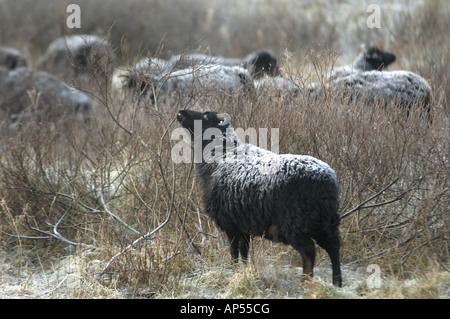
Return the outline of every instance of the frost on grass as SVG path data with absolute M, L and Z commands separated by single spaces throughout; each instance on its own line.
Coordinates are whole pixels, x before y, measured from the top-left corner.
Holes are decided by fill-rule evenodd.
M 64 258 L 60 259 L 55 258 L 50 266 L 44 266 L 37 261 L 37 264 L 32 264 L 24 261 L 24 256 L 18 256 L 14 254 L 8 254 L 0 251 L 0 298 L 16 299 L 14 298 L 26 299 L 30 298 L 34 299 L 63 298 L 122 298 L 126 296 L 123 291 L 116 289 L 114 283 L 104 284 L 97 281 L 94 274 L 99 271 L 102 262 L 94 257 L 88 252 L 68 256 Z

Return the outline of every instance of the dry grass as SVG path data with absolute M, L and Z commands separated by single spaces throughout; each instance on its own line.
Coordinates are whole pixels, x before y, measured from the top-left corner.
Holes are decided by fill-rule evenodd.
M 6 297 L 64 298 L 123 297 L 184 298 L 449 298 L 449 178 L 448 145 L 449 135 L 448 76 L 450 72 L 445 23 L 449 7 L 444 1 L 434 1 L 435 5 L 410 9 L 381 29 L 371 31 L 358 25 L 365 10 L 342 7 L 348 19 L 355 19 L 354 26 L 329 13 L 333 8 L 322 3 L 309 7 L 302 3 L 287 1 L 291 6 L 274 6 L 268 1 L 260 1 L 257 9 L 238 0 L 227 16 L 222 2 L 197 2 L 137 1 L 105 6 L 104 2 L 79 2 L 82 8 L 90 6 L 82 20 L 83 33 L 93 32 L 105 35 L 115 21 L 110 36 L 125 62 L 137 59 L 135 53 L 149 51 L 164 57 L 181 51 L 193 43 L 221 55 L 240 56 L 260 47 L 269 47 L 282 56 L 282 70 L 301 86 L 324 78 L 325 73 L 357 51 L 357 41 L 364 36 L 398 54 L 397 67 L 415 71 L 428 79 L 435 93 L 432 126 L 415 111 L 407 121 L 395 106 L 385 109 L 375 105 L 355 104 L 333 95 L 319 101 L 302 95 L 291 101 L 270 92 L 249 96 L 241 95 L 225 98 L 207 94 L 187 99 L 158 99 L 156 105 L 117 98 L 101 85 L 88 91 L 96 99 L 95 117 L 88 123 L 67 120 L 50 127 L 44 122 L 12 130 L 6 117 L 1 121 L 0 190 L 1 285 L 0 295 Z M 174 164 L 171 160 L 171 131 L 179 125 L 174 120 L 177 111 L 183 107 L 230 112 L 235 128 L 280 128 L 280 152 L 312 155 L 329 163 L 339 176 L 344 289 L 332 287 L 329 260 L 325 253 L 318 249 L 316 276 L 311 282 L 300 283 L 300 256 L 290 247 L 258 239 L 252 241 L 249 264 L 231 265 L 226 238 L 204 213 L 194 167 L 189 164 Z M 40 13 L 48 32 L 41 32 L 41 24 L 31 32 L 27 28 L 34 15 L 16 15 L 24 1 L 9 2 L 0 15 L 1 42 L 27 50 L 32 61 L 54 37 L 68 31 L 58 28 L 66 13 L 39 0 L 34 14 Z M 380 265 L 382 286 L 376 290 L 367 286 L 368 264 Z M 14 38 L 7 22 L 14 17 L 24 22 Z M 342 57 L 335 51 L 344 44 L 353 45 Z M 304 22 L 293 17 L 299 9 L 306 10 Z M 258 16 L 269 16 L 275 23 L 269 24 Z M 147 12 L 158 12 L 158 18 L 148 18 Z M 91 12 L 110 12 L 98 17 Z

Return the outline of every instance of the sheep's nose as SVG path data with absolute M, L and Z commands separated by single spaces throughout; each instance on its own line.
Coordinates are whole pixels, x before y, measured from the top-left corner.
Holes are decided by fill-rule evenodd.
M 178 112 L 177 117 L 178 122 L 182 123 L 184 119 L 184 117 L 179 113 Z

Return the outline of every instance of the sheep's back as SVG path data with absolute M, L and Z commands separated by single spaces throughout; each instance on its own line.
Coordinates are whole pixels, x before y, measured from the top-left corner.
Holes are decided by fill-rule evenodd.
M 431 89 L 425 79 L 414 73 L 406 71 L 387 71 L 383 72 L 375 71 L 368 71 L 366 72 L 349 74 L 335 79 L 328 84 L 331 89 L 344 90 L 349 90 L 356 98 L 361 97 L 367 97 L 371 99 L 381 99 L 398 101 L 403 105 L 407 105 L 418 100 L 427 103 L 431 98 Z
M 203 176 L 204 203 L 207 212 L 221 229 L 226 230 L 232 228 L 237 228 L 243 233 L 255 235 L 264 235 L 271 225 L 283 225 L 287 223 L 298 226 L 294 232 L 302 228 L 304 232 L 309 232 L 306 219 L 318 220 L 317 214 L 324 214 L 321 205 L 335 205 L 334 211 L 337 210 L 337 201 L 338 189 L 336 176 L 334 172 L 326 163 L 309 156 L 288 155 L 272 156 L 250 157 L 245 160 L 232 163 L 219 163 L 211 176 Z M 326 204 L 327 200 L 332 204 Z M 307 216 L 311 213 L 315 216 Z

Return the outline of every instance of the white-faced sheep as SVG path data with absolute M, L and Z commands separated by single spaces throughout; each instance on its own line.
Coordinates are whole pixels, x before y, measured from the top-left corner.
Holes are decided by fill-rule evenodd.
M 27 62 L 26 61 L 21 55 L 21 53 L 17 50 L 12 48 L 6 47 L 0 47 L 0 66 L 3 66 L 10 69 L 14 69 L 18 67 L 23 67 L 27 66 Z
M 42 71 L 37 71 L 29 68 L 23 67 L 12 70 L 0 67 L 0 107 L 2 111 L 11 116 L 11 118 L 19 119 L 32 112 L 37 112 L 48 118 L 56 119 L 63 115 L 75 115 L 84 119 L 88 119 L 92 106 L 90 99 L 83 93 L 69 86 L 57 77 Z
M 92 35 L 83 35 L 71 35 L 58 38 L 51 43 L 42 57 L 36 62 L 36 68 L 55 75 L 61 78 L 65 81 L 69 83 L 76 81 L 80 84 L 84 81 L 78 81 L 80 77 L 84 80 L 91 78 L 93 74 L 103 77 L 105 73 L 112 72 L 114 65 L 114 54 L 111 46 L 108 41 L 99 37 Z M 92 84 L 88 82 L 87 87 L 92 89 Z
M 336 175 L 329 165 L 313 157 L 289 154 L 279 155 L 264 149 L 240 141 L 230 122 L 230 116 L 225 113 L 208 112 L 202 113 L 189 110 L 181 110 L 176 117 L 182 126 L 189 131 L 194 144 L 194 152 L 197 147 L 202 150 L 202 161 L 197 164 L 197 170 L 202 184 L 204 208 L 209 217 L 226 233 L 230 242 L 230 254 L 236 261 L 240 254 L 243 259 L 247 258 L 251 236 L 262 236 L 268 239 L 291 245 L 301 254 L 303 262 L 303 273 L 312 277 L 315 259 L 315 242 L 326 250 L 332 262 L 332 283 L 338 286 L 342 285 L 339 253 L 341 242 L 338 228 L 340 221 L 338 214 L 338 184 Z
M 248 70 L 253 78 L 257 79 L 265 75 L 276 76 L 279 74 L 279 70 L 276 56 L 270 51 L 266 49 L 262 49 L 251 53 L 243 58 L 228 58 L 217 56 L 212 56 L 201 54 L 183 54 L 174 56 L 168 61 L 173 70 L 177 70 L 197 67 L 201 65 L 209 65 L 213 64 L 229 66 L 240 66 Z

